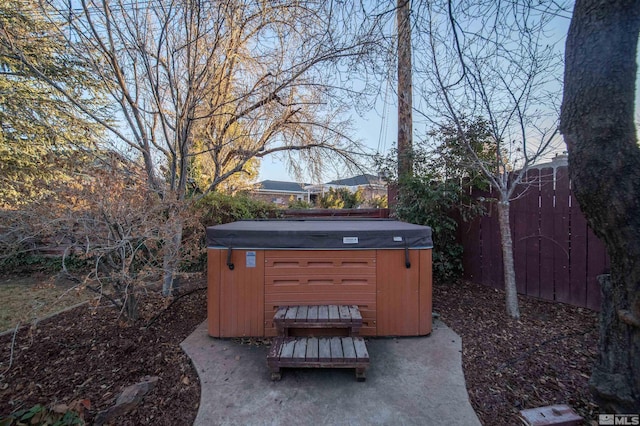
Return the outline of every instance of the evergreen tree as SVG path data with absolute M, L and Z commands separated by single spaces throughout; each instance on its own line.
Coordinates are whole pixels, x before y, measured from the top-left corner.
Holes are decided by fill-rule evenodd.
M 99 110 L 99 83 L 73 55 L 72 47 L 59 36 L 56 27 L 63 24 L 45 20 L 36 3 L 12 0 L 0 2 L 0 208 L 14 208 L 46 193 L 51 182 L 69 179 L 69 173 L 79 166 L 79 162 L 86 161 L 88 150 L 97 137 L 96 128 L 70 103 L 64 99 L 31 68 L 27 64 L 33 64 L 43 74 L 83 100 L 90 109 Z

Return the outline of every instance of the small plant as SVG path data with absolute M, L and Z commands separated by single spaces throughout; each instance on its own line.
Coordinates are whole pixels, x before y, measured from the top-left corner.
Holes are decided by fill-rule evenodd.
M 64 404 L 60 404 L 49 407 L 39 404 L 37 404 L 28 409 L 19 410 L 6 417 L 0 419 L 0 426 L 24 426 L 28 425 L 55 426 L 85 425 L 84 415 L 86 410 L 90 409 L 90 401 L 86 400 L 77 400 L 68 405 Z

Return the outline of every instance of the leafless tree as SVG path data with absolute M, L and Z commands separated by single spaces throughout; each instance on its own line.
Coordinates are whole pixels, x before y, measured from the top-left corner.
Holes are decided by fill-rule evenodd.
M 509 219 L 510 201 L 519 194 L 514 193 L 517 186 L 525 180 L 529 167 L 549 151 L 556 141 L 560 87 L 561 59 L 549 33 L 551 20 L 559 9 L 555 3 L 536 6 L 519 2 L 506 2 L 465 0 L 456 2 L 450 1 L 416 2 L 413 7 L 415 44 L 414 83 L 419 101 L 414 107 L 428 124 L 439 126 L 455 123 L 460 144 L 465 147 L 470 166 L 482 173 L 496 193 L 503 258 L 507 313 L 512 317 L 519 318 L 513 254 L 513 248 Z M 489 160 L 465 137 L 464 120 L 477 117 L 486 120 L 496 155 Z
M 117 107 L 112 120 L 106 120 L 83 106 L 83 101 L 49 78 L 24 56 L 25 65 L 111 133 L 111 149 L 117 147 L 130 161 L 130 166 L 144 171 L 149 191 L 161 200 L 166 210 L 165 219 L 157 228 L 164 242 L 164 294 L 171 293 L 180 251 L 188 191 L 194 184 L 200 196 L 216 189 L 228 179 L 248 171 L 259 159 L 269 155 L 287 156 L 294 171 L 305 164 L 318 174 L 325 162 L 341 160 L 347 165 L 356 163 L 361 147 L 349 136 L 350 123 L 345 113 L 351 101 L 367 91 L 365 83 L 344 85 L 344 76 L 355 72 L 361 58 L 378 48 L 374 30 L 379 22 L 365 13 L 360 2 L 279 0 L 263 2 L 244 0 L 150 0 L 142 2 L 119 0 L 83 0 L 71 10 L 67 2 L 50 0 L 42 5 L 52 22 L 65 22 L 58 27 L 77 55 L 93 65 L 93 70 L 107 86 L 111 102 Z

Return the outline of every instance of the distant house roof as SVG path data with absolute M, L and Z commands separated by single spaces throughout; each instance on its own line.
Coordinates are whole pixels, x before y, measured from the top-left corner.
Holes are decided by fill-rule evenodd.
M 256 187 L 257 190 L 267 191 L 282 192 L 296 193 L 297 192 L 306 194 L 307 192 L 303 187 L 309 184 L 302 184 L 294 182 L 280 181 L 269 180 L 265 180 L 258 183 Z
M 531 168 L 541 169 L 544 168 L 555 168 L 559 167 L 568 166 L 568 154 L 556 154 L 556 156 L 549 161 L 544 163 L 536 164 L 529 166 Z
M 383 184 L 382 180 L 378 176 L 367 174 L 356 176 L 349 178 L 331 181 L 327 183 L 330 185 L 355 186 L 370 185 Z

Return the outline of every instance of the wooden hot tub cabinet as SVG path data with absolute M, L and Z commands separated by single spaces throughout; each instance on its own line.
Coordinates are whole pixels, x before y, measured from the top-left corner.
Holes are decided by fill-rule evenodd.
M 359 334 L 365 336 L 411 336 L 426 335 L 431 332 L 432 304 L 432 248 L 430 228 L 387 220 L 307 220 L 303 221 L 245 221 L 208 228 L 208 332 L 212 337 L 275 336 L 277 332 L 272 318 L 280 306 L 305 305 L 357 305 L 362 315 L 362 326 Z

